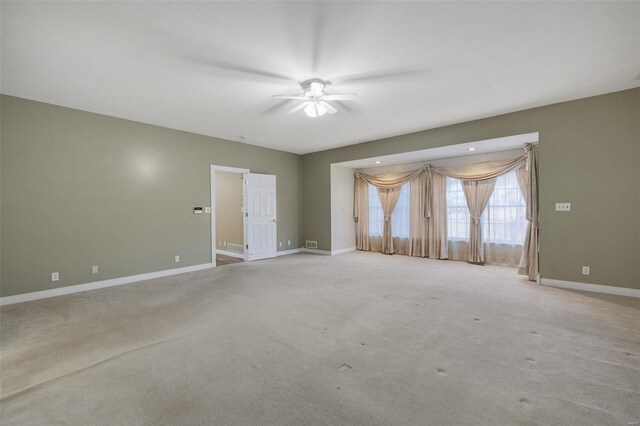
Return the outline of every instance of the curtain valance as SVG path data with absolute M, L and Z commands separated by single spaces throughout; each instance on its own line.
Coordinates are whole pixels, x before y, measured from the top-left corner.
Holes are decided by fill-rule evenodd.
M 379 189 L 389 189 L 401 187 L 408 182 L 424 173 L 428 176 L 432 173 L 437 173 L 445 176 L 463 180 L 474 181 L 492 179 L 500 176 L 525 166 L 527 163 L 527 154 L 512 160 L 482 162 L 456 167 L 435 167 L 427 164 L 415 170 L 401 173 L 388 173 L 376 175 L 370 175 L 362 173 L 356 173 L 356 179 L 361 179 Z
M 356 173 L 356 179 L 361 179 L 374 186 L 381 189 L 389 189 L 401 187 L 412 179 L 419 176 L 422 173 L 427 172 L 431 165 L 426 165 L 418 169 L 403 173 L 388 173 L 376 175 L 370 175 L 362 173 Z
M 525 166 L 527 162 L 527 154 L 512 160 L 496 161 L 491 161 L 475 163 L 458 167 L 431 167 L 432 171 L 448 177 L 471 181 L 476 181 L 492 179 L 500 176 Z

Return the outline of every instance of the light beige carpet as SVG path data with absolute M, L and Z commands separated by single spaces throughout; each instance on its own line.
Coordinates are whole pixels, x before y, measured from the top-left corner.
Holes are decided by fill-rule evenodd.
M 484 424 L 627 425 L 640 420 L 640 301 L 543 287 L 517 277 L 513 269 L 358 252 L 334 257 L 299 255 L 243 264 L 5 307 L 1 309 L 2 426 L 35 424 L 116 425 L 304 424 L 473 425 Z

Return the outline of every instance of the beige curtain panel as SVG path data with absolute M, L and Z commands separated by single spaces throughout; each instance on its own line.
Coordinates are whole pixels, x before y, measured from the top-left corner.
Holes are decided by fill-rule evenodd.
M 416 257 L 426 257 L 438 259 L 448 259 L 446 216 L 446 178 L 442 175 L 429 171 L 411 180 L 410 185 L 410 235 L 409 240 L 408 255 Z
M 436 173 L 431 173 L 430 188 L 429 192 L 431 207 L 431 214 L 427 221 L 428 227 L 427 229 L 428 257 L 434 259 L 448 259 L 447 228 L 446 186 L 446 176 Z
M 482 228 L 480 219 L 488 203 L 495 186 L 496 178 L 484 180 L 462 180 L 462 186 L 470 213 L 470 236 L 468 254 L 468 259 L 469 263 L 484 264 L 484 252 L 482 236 Z
M 422 173 L 410 181 L 410 221 L 409 232 L 408 255 L 418 257 L 427 257 L 427 218 L 425 214 L 426 182 L 427 173 Z
M 355 191 L 354 216 L 356 223 L 356 248 L 359 250 L 370 251 L 369 221 L 369 192 L 368 183 L 361 179 L 355 179 Z
M 518 274 L 527 276 L 530 281 L 536 281 L 539 274 L 539 222 L 538 187 L 539 167 L 538 163 L 539 149 L 539 145 L 535 144 L 525 144 L 526 158 L 526 163 L 525 174 L 519 171 L 517 175 L 520 186 L 526 188 L 523 192 L 526 202 L 526 216 L 528 224 L 524 242 L 522 254 L 518 270 Z
M 401 186 L 386 189 L 378 188 L 378 195 L 383 212 L 384 218 L 383 229 L 382 244 L 381 251 L 385 254 L 394 254 L 394 242 L 392 234 L 392 227 L 391 216 L 398 202 L 401 192 Z

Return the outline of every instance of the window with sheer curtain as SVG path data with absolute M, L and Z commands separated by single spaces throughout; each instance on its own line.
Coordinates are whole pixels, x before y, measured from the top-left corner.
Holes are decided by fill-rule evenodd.
M 483 237 L 484 242 L 501 244 L 522 245 L 527 227 L 525 202 L 521 194 L 515 172 L 510 172 L 497 178 L 495 187 L 486 209 L 481 218 Z M 469 240 L 470 216 L 460 179 L 447 178 L 446 188 L 448 240 Z
M 410 210 L 410 198 L 409 183 L 402 186 L 399 199 L 391 218 L 392 228 L 392 237 L 409 238 Z M 383 232 L 384 216 L 377 192 L 377 188 L 373 185 L 369 185 L 369 235 L 373 237 L 381 237 Z
M 470 229 L 470 215 L 466 200 L 462 186 L 461 181 L 457 179 L 446 177 L 446 193 L 447 215 L 447 232 L 449 240 L 468 240 Z
M 486 209 L 482 216 L 483 238 L 485 242 L 501 244 L 522 245 L 524 241 L 525 233 L 527 228 L 526 213 L 526 205 L 520 190 L 515 171 L 497 177 L 495 187 Z

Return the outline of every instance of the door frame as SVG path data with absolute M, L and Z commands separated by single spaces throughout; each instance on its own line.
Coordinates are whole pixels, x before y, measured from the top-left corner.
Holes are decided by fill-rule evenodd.
M 248 169 L 217 165 L 210 165 L 210 182 L 211 228 L 211 262 L 214 268 L 216 265 L 216 253 L 217 249 L 216 238 L 216 206 L 215 202 L 216 198 L 215 183 L 215 173 L 218 172 L 239 173 L 243 175 L 243 204 L 242 208 L 243 216 L 243 243 L 245 248 L 243 251 L 243 260 L 248 261 L 248 251 L 246 250 L 247 240 L 247 220 L 245 212 L 246 212 L 246 194 L 245 190 L 246 186 L 247 176 L 251 171 Z

